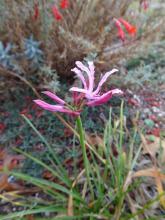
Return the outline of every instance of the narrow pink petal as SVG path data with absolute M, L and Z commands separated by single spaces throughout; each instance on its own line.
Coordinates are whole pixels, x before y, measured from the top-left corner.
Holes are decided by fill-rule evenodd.
M 102 96 L 94 98 L 96 99 L 87 103 L 88 106 L 95 106 L 100 105 L 105 103 L 111 99 L 113 95 L 117 94 L 121 94 L 120 95 L 124 93 L 120 90 L 118 89 L 114 89 L 109 91 L 108 92 L 103 94 Z
M 78 111 L 73 111 L 69 109 L 64 108 L 64 106 L 58 105 L 52 105 L 45 102 L 41 100 L 33 100 L 37 105 L 46 110 L 53 112 L 60 112 L 68 114 L 74 116 L 79 116 L 80 114 L 80 112 Z
M 96 90 L 92 93 L 95 95 L 97 95 L 99 92 L 102 86 L 107 80 L 109 76 L 118 71 L 117 69 L 112 69 L 112 70 L 104 74 L 104 75 L 101 79 Z
M 68 90 L 70 91 L 78 92 L 86 94 L 88 91 L 89 90 L 82 89 L 77 87 L 73 87 Z
M 114 94 L 118 94 L 122 95 L 124 93 L 119 89 L 114 89 L 110 91 L 112 92 L 113 96 Z
M 108 101 L 108 100 L 112 98 L 112 93 L 110 90 L 107 94 L 106 92 L 105 94 L 101 96 L 96 98 L 95 100 L 87 102 L 87 105 L 90 106 L 95 106 L 103 104 Z
M 87 90 L 87 85 L 84 77 L 82 73 L 78 68 L 75 68 L 70 70 L 73 71 L 79 78 L 82 82 L 85 90 L 86 88 Z
M 65 101 L 60 98 L 53 93 L 49 91 L 43 91 L 42 93 L 46 95 L 52 99 L 60 104 L 64 105 L 65 103 Z
M 54 112 L 59 111 L 61 111 L 64 107 L 60 105 L 56 105 L 48 104 L 47 102 L 40 100 L 34 100 L 35 103 L 42 108 L 46 110 Z
M 89 61 L 88 64 L 90 72 L 93 72 L 94 75 L 95 67 L 93 61 Z
M 89 83 L 89 91 L 92 92 L 94 88 L 94 78 L 95 70 L 94 63 L 91 61 L 89 61 L 88 64 L 90 72 Z
M 78 68 L 87 73 L 89 81 L 89 90 L 92 91 L 93 91 L 94 79 L 94 71 L 90 71 L 93 70 L 92 67 L 91 63 L 93 62 L 90 62 L 90 68 L 92 69 L 87 69 L 89 68 L 85 66 L 82 62 L 78 61 L 76 61 L 76 64 Z
M 90 75 L 90 71 L 89 70 L 82 62 L 78 61 L 76 61 L 76 64 L 78 68 L 85 72 L 89 75 Z

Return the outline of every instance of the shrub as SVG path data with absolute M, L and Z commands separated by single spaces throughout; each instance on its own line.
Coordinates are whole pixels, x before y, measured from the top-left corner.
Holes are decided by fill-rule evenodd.
M 148 11 L 139 6 L 139 1 L 115 1 L 102 0 L 94 1 L 69 1 L 69 5 L 65 9 L 60 7 L 60 1 L 34 1 L 19 1 L 6 1 L 2 0 L 0 8 L 1 23 L 0 34 L 0 39 L 6 49 L 7 43 L 11 43 L 17 46 L 14 50 L 16 54 L 24 49 L 27 56 L 28 61 L 37 62 L 41 62 L 41 52 L 44 56 L 43 61 L 45 65 L 56 71 L 59 76 L 67 78 L 73 75 L 70 70 L 73 65 L 75 60 L 81 60 L 91 54 L 96 54 L 96 61 L 100 67 L 100 70 L 104 69 L 108 69 L 110 64 L 117 65 L 129 57 L 131 57 L 138 53 L 142 47 L 146 46 L 162 32 L 163 26 L 163 20 L 161 12 L 161 1 L 157 1 L 157 4 L 150 3 Z M 135 26 L 136 26 L 137 32 L 136 36 L 126 36 L 124 43 L 118 37 L 117 29 L 115 25 L 114 18 L 119 18 L 121 17 Z M 25 77 L 35 74 L 34 70 L 29 70 L 29 65 L 26 64 L 25 60 L 20 60 L 19 65 L 23 71 Z M 56 16 L 52 10 L 55 5 L 62 18 Z M 30 48 L 30 43 L 32 47 Z

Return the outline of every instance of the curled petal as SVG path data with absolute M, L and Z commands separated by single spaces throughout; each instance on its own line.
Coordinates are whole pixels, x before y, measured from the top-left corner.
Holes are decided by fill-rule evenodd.
M 76 64 L 78 68 L 87 73 L 89 81 L 89 88 L 88 88 L 91 92 L 93 90 L 94 82 L 94 71 L 90 71 L 93 70 L 91 63 L 93 62 L 90 62 L 90 68 L 92 69 L 88 69 L 82 62 L 78 61 L 76 61 Z
M 43 91 L 42 93 L 46 95 L 58 103 L 64 105 L 65 103 L 65 101 L 60 98 L 53 93 L 49 91 Z
M 75 116 L 79 116 L 80 114 L 80 112 L 78 111 L 73 111 L 69 109 L 64 108 L 64 106 L 58 105 L 52 105 L 45 102 L 41 100 L 34 100 L 35 103 L 42 108 L 49 111 L 54 112 L 60 112 L 65 113 L 69 115 Z
M 37 99 L 39 100 L 34 100 L 35 103 L 42 108 L 46 110 L 54 112 L 58 111 L 62 111 L 62 110 L 64 107 L 60 105 L 55 105 L 49 104 L 44 101 Z
M 95 95 L 98 94 L 102 86 L 107 80 L 109 76 L 118 71 L 117 69 L 114 69 L 110 71 L 104 74 L 104 75 L 100 81 L 97 88 L 94 92 Z
M 94 63 L 91 61 L 89 61 L 88 64 L 90 72 L 89 83 L 89 91 L 91 91 L 92 93 L 94 86 L 94 76 L 95 70 Z
M 90 106 L 97 106 L 103 104 L 108 101 L 108 100 L 112 98 L 112 93 L 110 90 L 109 92 L 97 98 L 92 101 L 87 102 L 87 105 Z
M 73 87 L 68 90 L 70 91 L 78 92 L 86 94 L 88 91 L 89 90 L 82 89 L 77 87 Z
M 115 89 L 111 90 L 111 91 L 113 95 L 117 94 L 122 95 L 124 93 L 119 89 Z
M 88 68 L 81 62 L 80 61 L 76 61 L 76 63 L 77 67 L 88 74 L 89 77 L 90 73 L 90 72 Z
M 87 103 L 88 106 L 95 106 L 100 105 L 105 103 L 111 99 L 114 94 L 122 94 L 124 93 L 120 90 L 118 89 L 115 89 L 111 90 L 101 96 L 97 97 L 96 98 L 95 100 L 88 102 Z
M 78 68 L 75 68 L 70 71 L 72 71 L 77 75 L 82 82 L 85 90 L 86 88 L 87 90 L 87 85 L 84 77 L 82 73 Z
M 88 64 L 90 72 L 94 75 L 95 67 L 93 61 L 89 61 Z

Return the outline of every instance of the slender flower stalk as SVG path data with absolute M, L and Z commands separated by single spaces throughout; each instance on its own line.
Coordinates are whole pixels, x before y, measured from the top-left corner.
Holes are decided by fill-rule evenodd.
M 87 155 L 85 143 L 85 137 L 83 128 L 81 118 L 79 115 L 76 120 L 77 124 L 78 131 L 79 135 L 80 145 L 81 145 L 83 158 L 85 170 L 86 175 L 88 184 L 89 185 L 91 194 L 93 199 L 94 199 L 94 195 L 92 186 L 90 178 L 90 166 L 89 161 Z

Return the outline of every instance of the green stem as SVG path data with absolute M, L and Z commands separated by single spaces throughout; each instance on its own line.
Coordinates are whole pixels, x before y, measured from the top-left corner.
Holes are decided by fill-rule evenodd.
M 94 198 L 94 194 L 90 178 L 90 166 L 86 151 L 85 141 L 85 137 L 82 123 L 81 118 L 82 117 L 78 116 L 76 122 L 77 122 L 77 126 L 79 135 L 79 139 L 80 143 L 82 149 L 83 159 L 85 170 L 86 175 L 87 179 L 87 182 L 89 185 L 93 200 Z

